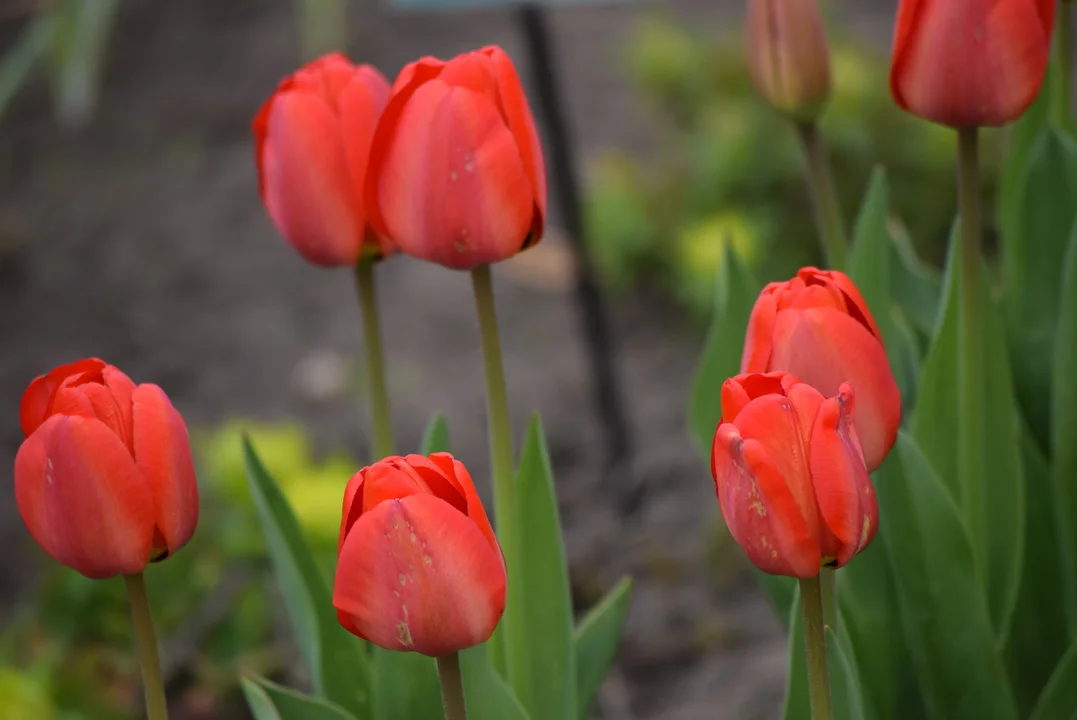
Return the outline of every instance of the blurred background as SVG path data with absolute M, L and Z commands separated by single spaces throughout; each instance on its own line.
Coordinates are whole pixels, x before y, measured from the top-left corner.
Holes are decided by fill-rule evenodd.
M 235 681 L 243 667 L 302 686 L 245 480 L 237 437 L 248 429 L 269 468 L 281 479 L 317 551 L 332 564 L 343 484 L 367 454 L 359 317 L 350 273 L 310 268 L 277 236 L 258 199 L 249 121 L 281 77 L 326 48 L 345 47 L 352 60 L 373 63 L 391 79 L 403 64 L 425 54 L 446 57 L 494 42 L 512 54 L 529 89 L 534 87 L 516 6 L 491 4 L 448 11 L 365 0 L 0 0 L 0 392 L 0 467 L 10 468 L 22 438 L 15 408 L 32 377 L 80 357 L 97 356 L 167 390 L 191 428 L 204 500 L 200 528 L 188 548 L 146 574 L 161 633 L 173 718 L 247 718 Z M 721 522 L 706 464 L 686 432 L 684 407 L 726 243 L 764 280 L 785 278 L 803 264 L 821 263 L 794 129 L 753 96 L 741 49 L 742 0 L 675 0 L 668 2 L 560 2 L 547 7 L 555 64 L 581 184 L 586 247 L 603 292 L 631 442 L 631 460 L 608 470 L 574 287 L 575 258 L 555 203 L 546 241 L 495 270 L 509 393 L 519 438 L 530 412 L 543 415 L 558 484 L 576 601 L 583 610 L 626 572 L 637 580 L 616 672 L 602 692 L 600 717 L 678 720 L 775 717 L 783 697 L 786 647 L 777 621 Z M 4 469 L 0 521 L 0 711 L 8 720 L 117 720 L 136 717 L 140 697 L 122 582 L 90 581 L 45 561 L 20 523 Z M 890 100 L 886 70 L 896 0 L 827 1 L 835 91 L 822 124 L 849 226 L 876 162 L 889 169 L 896 226 L 928 262 L 941 262 L 954 205 L 952 133 L 903 115 Z M 481 360 L 467 275 L 396 257 L 378 270 L 394 423 L 401 450 L 413 450 L 432 411 L 447 415 L 454 447 L 484 489 L 488 478 Z

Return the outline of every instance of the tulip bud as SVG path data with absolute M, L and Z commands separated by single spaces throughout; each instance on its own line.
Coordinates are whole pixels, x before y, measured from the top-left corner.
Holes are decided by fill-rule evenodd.
M 260 196 L 279 233 L 310 263 L 327 267 L 355 265 L 362 255 L 385 256 L 393 251 L 392 245 L 375 235 L 368 226 L 362 191 L 372 134 L 390 93 L 387 80 L 370 65 L 353 65 L 340 54 L 334 53 L 317 59 L 282 81 L 272 96 L 266 101 L 253 121 Z
M 757 92 L 776 109 L 798 120 L 814 121 L 822 111 L 830 92 L 830 73 L 828 48 L 822 19 L 815 0 L 749 0 L 747 9 L 746 44 L 750 75 Z
M 895 442 L 901 416 L 901 397 L 889 365 L 881 334 L 863 298 L 848 276 L 838 271 L 823 271 L 810 267 L 801 270 L 791 281 L 767 284 L 755 304 L 749 320 L 740 372 L 788 371 L 826 396 L 835 395 L 844 383 L 850 383 L 858 398 L 857 428 L 869 471 L 877 468 Z
M 33 381 L 24 394 L 20 408 L 21 424 L 25 437 L 15 459 L 15 498 L 21 517 L 36 542 L 55 560 L 93 579 L 141 572 L 149 562 L 164 559 L 188 543 L 198 521 L 198 493 L 186 425 L 163 391 L 154 384 L 137 385 L 116 368 L 97 359 L 87 359 L 57 368 Z
M 489 47 L 456 57 L 447 62 L 427 57 L 405 67 L 398 77 L 373 139 L 364 196 L 373 228 L 410 255 L 458 270 L 507 259 L 542 239 L 546 209 L 546 183 L 544 161 L 528 103 L 511 59 L 498 47 Z
M 348 484 L 345 493 L 333 601 L 343 628 L 387 650 L 412 651 L 437 658 L 487 641 L 505 611 L 506 573 L 501 550 L 466 467 L 446 452 L 428 456 L 388 457 L 359 471 Z
M 711 466 L 721 511 L 731 533 L 754 565 L 766 573 L 804 578 L 817 576 L 821 567 L 842 567 L 873 540 L 878 522 L 877 503 L 852 422 L 854 390 L 844 383 L 835 397 L 825 398 L 817 390 L 785 373 L 741 374 L 724 382 L 722 390 L 722 418 L 713 442 Z
M 897 18 L 890 75 L 890 88 L 895 101 L 902 109 L 928 120 L 955 128 L 1004 125 L 1019 118 L 1038 95 L 1046 71 L 1055 12 L 1055 0 L 996 0 L 992 2 L 978 2 L 946 0 L 901 0 Z

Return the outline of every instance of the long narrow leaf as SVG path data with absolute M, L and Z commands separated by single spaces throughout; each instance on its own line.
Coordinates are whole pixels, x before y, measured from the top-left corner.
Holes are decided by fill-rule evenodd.
M 586 720 L 602 683 L 614 659 L 628 611 L 632 581 L 626 576 L 614 586 L 600 603 L 590 610 L 576 628 L 574 637 L 577 677 L 576 693 L 580 720 Z

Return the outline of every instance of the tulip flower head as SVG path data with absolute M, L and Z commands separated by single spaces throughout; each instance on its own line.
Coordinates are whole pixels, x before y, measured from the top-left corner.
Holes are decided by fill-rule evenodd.
M 816 576 L 822 566 L 841 567 L 870 543 L 876 532 L 878 517 L 877 504 L 852 421 L 854 403 L 851 385 L 843 384 L 836 396 L 826 398 L 815 389 L 788 374 L 780 373 L 743 374 L 726 381 L 722 389 L 722 418 L 713 442 L 711 466 L 721 511 L 731 533 L 753 564 L 766 573 L 805 578 Z
M 388 457 L 359 471 L 346 486 L 333 600 L 343 628 L 385 649 L 416 652 L 437 658 L 487 641 L 505 611 L 506 573 L 501 550 L 466 467 L 447 453 L 435 453 L 430 456 Z
M 21 424 L 25 437 L 15 459 L 15 497 L 21 517 L 36 542 L 57 561 L 91 578 L 140 573 L 149 562 L 164 559 L 185 545 L 195 530 L 199 512 L 197 487 L 186 425 L 163 391 L 154 384 L 135 385 L 124 373 L 98 359 L 87 359 L 57 368 L 33 381 L 24 394 L 20 408 Z
M 890 86 L 895 102 L 906 111 L 932 121 L 955 128 L 1002 125 L 1014 121 L 1028 108 L 1038 93 L 1046 72 L 1055 12 L 1055 0 L 901 0 L 897 18 L 890 75 Z
M 889 365 L 881 334 L 863 298 L 848 276 L 838 271 L 824 271 L 810 267 L 801 269 L 792 280 L 767 285 L 753 307 L 747 330 L 741 365 L 742 373 L 787 371 L 827 396 L 836 395 L 844 383 L 850 383 L 858 398 L 857 428 L 869 472 L 879 466 L 895 442 L 901 418 L 901 397 Z
M 544 161 L 529 106 L 511 60 L 499 47 L 487 47 L 446 61 L 425 57 L 405 67 L 398 77 L 373 139 L 364 196 L 372 227 L 410 255 L 458 270 L 506 259 L 541 240 L 546 210 L 546 183 Z
M 337 52 L 315 60 L 283 80 L 253 120 L 260 196 L 279 233 L 309 262 L 324 267 L 353 266 L 364 255 L 384 256 L 394 251 L 392 245 L 369 229 L 362 190 L 373 131 L 389 96 L 389 83 L 370 65 L 353 65 Z
M 828 48 L 823 23 L 816 0 L 749 0 L 747 9 L 746 46 L 750 75 L 757 92 L 776 109 L 798 120 L 809 121 L 817 118 L 829 96 L 831 86 Z

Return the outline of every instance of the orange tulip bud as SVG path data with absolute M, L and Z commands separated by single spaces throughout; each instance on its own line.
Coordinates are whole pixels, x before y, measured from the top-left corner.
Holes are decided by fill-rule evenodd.
M 747 9 L 746 44 L 750 74 L 757 92 L 776 109 L 797 119 L 808 121 L 818 117 L 830 93 L 830 73 L 828 48 L 823 23 L 816 0 L 749 0 Z
M 505 609 L 506 573 L 501 549 L 465 466 L 446 452 L 428 456 L 388 457 L 359 471 L 346 487 L 333 599 L 341 625 L 350 632 L 388 650 L 411 651 L 438 657 L 485 642 L 491 636 Z
M 282 81 L 272 96 L 265 102 L 253 122 L 260 196 L 279 233 L 308 261 L 319 266 L 353 266 L 363 254 L 388 255 L 394 248 L 370 230 L 361 198 L 372 134 L 390 93 L 387 80 L 370 65 L 353 65 L 340 54 L 334 53 L 317 59 Z
M 835 395 L 844 382 L 850 383 L 858 398 L 857 428 L 869 471 L 877 468 L 895 442 L 901 416 L 901 397 L 889 365 L 881 334 L 864 300 L 848 276 L 838 271 L 823 271 L 810 267 L 800 270 L 793 280 L 766 285 L 754 306 L 748 325 L 741 365 L 741 372 L 785 371 L 793 374 L 827 396 Z
M 116 368 L 97 359 L 87 359 L 57 368 L 33 381 L 24 394 L 20 409 L 21 425 L 26 438 L 15 457 L 15 498 L 21 517 L 36 542 L 55 560 L 93 579 L 141 572 L 149 562 L 163 559 L 185 545 L 196 528 L 199 510 L 197 488 L 186 425 L 163 391 L 154 384 L 137 385 Z
M 1035 99 L 1046 72 L 1055 11 L 1055 0 L 901 0 L 897 18 L 890 77 L 891 91 L 896 103 L 905 110 L 926 119 L 955 128 L 1002 125 L 1017 119 Z
M 713 442 L 711 466 L 721 511 L 731 533 L 753 564 L 766 573 L 805 578 L 817 576 L 821 566 L 842 567 L 873 540 L 878 522 L 877 504 L 853 424 L 853 389 L 844 383 L 835 397 L 825 398 L 814 388 L 783 372 L 763 374 L 743 374 L 725 381 L 722 390 L 722 418 Z
M 489 47 L 444 61 L 428 57 L 406 66 L 397 78 L 373 140 L 364 195 L 372 226 L 410 255 L 456 269 L 468 269 L 509 258 L 542 238 L 546 209 L 546 182 L 543 156 L 526 97 L 510 58 L 499 47 Z

